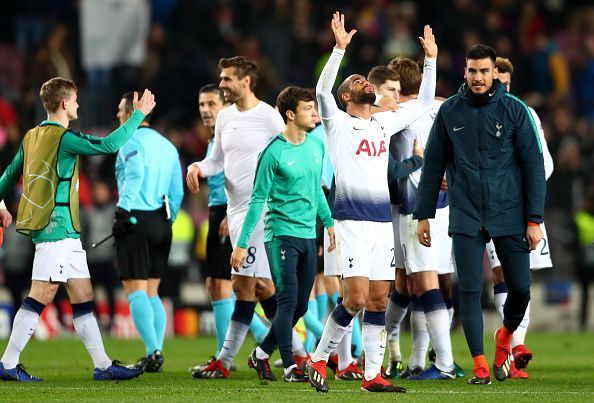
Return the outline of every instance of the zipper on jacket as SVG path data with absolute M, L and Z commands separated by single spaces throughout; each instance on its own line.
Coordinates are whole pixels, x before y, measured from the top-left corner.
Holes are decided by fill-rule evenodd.
M 479 140 L 478 149 L 479 153 L 478 158 L 479 178 L 480 192 L 480 207 L 481 227 L 487 229 L 485 221 L 485 216 L 484 212 L 485 210 L 484 206 L 483 187 L 483 176 L 482 163 L 481 165 L 482 158 L 481 154 L 482 150 L 482 142 L 489 139 L 484 139 L 485 133 L 482 132 L 480 123 L 481 121 L 480 117 L 481 115 L 481 107 L 477 107 L 477 120 L 476 124 L 477 132 L 479 135 Z M 486 146 L 488 149 L 488 141 Z

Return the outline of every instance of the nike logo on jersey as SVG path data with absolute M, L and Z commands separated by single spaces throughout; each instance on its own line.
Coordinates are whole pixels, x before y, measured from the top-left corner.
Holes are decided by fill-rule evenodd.
M 491 97 L 497 92 L 495 91 L 491 93 L 489 93 L 489 97 Z
M 292 166 L 295 162 L 295 160 L 290 160 L 292 161 L 288 161 L 287 164 L 288 166 Z
M 466 127 L 455 127 L 454 126 L 453 131 L 456 132 L 465 128 Z

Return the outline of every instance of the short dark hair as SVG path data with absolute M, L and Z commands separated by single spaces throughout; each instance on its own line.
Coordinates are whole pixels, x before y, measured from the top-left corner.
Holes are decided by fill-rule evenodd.
M 378 87 L 385 83 L 386 81 L 390 80 L 395 81 L 399 81 L 399 74 L 395 70 L 391 69 L 386 66 L 375 66 L 369 71 L 367 78 L 368 81 Z
M 203 86 L 199 89 L 199 96 L 204 93 L 216 93 L 224 104 L 225 102 L 224 93 L 222 89 L 216 84 L 210 83 L 212 84 L 207 84 Z
M 276 105 L 285 123 L 287 123 L 287 119 L 286 112 L 291 111 L 296 112 L 297 107 L 300 101 L 307 102 L 315 101 L 315 97 L 309 89 L 302 88 L 295 86 L 289 86 L 282 90 L 278 96 L 276 101 Z
M 470 60 L 476 60 L 490 58 L 494 65 L 496 62 L 496 51 L 491 47 L 487 45 L 481 44 L 477 44 L 468 49 L 465 55 L 466 60 L 472 59 Z
M 404 96 L 408 96 L 416 94 L 419 92 L 422 79 L 422 73 L 419 64 L 409 58 L 403 57 L 396 57 L 389 62 L 388 67 L 396 72 L 400 78 L 400 94 Z
M 58 111 L 61 101 L 70 97 L 71 92 L 77 92 L 77 88 L 73 80 L 56 77 L 47 81 L 41 86 L 40 93 L 40 98 L 45 109 L 49 113 L 54 113 Z
M 242 79 L 247 76 L 251 77 L 250 78 L 250 89 L 253 93 L 256 87 L 258 75 L 258 67 L 257 63 L 253 60 L 245 56 L 237 56 L 230 58 L 221 58 L 219 61 L 218 66 L 221 70 L 225 68 L 234 67 L 235 69 L 235 73 L 238 78 Z
M 514 68 L 513 65 L 509 59 L 501 57 L 497 57 L 496 60 L 495 65 L 499 72 L 500 73 L 508 73 L 511 75 L 513 75 Z
M 349 81 L 350 76 L 349 76 L 340 84 L 337 90 L 337 97 L 340 104 L 345 110 L 346 108 L 346 104 L 342 98 L 343 93 L 348 93 L 350 89 L 350 79 Z
M 143 91 L 131 91 L 122 95 L 121 99 L 125 100 L 125 109 L 127 113 L 132 113 L 133 111 L 133 106 L 134 92 L 137 92 L 139 97 L 141 97 L 143 93 Z M 150 121 L 152 116 L 152 111 L 144 117 L 143 122 L 149 123 L 150 125 Z

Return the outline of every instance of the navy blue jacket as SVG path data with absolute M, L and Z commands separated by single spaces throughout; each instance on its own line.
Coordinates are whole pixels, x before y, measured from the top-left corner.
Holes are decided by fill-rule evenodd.
M 437 115 L 426 146 L 424 166 L 415 204 L 414 219 L 426 219 L 435 217 L 436 203 L 444 171 L 446 171 L 450 201 L 450 214 L 449 233 L 475 236 L 483 226 L 491 237 L 495 237 L 525 233 L 528 220 L 540 224 L 543 220 L 546 187 L 542 150 L 537 130 L 526 105 L 520 100 L 507 92 L 504 85 L 498 80 L 494 80 L 492 88 L 480 98 L 474 97 L 465 83 L 454 96 L 444 102 Z

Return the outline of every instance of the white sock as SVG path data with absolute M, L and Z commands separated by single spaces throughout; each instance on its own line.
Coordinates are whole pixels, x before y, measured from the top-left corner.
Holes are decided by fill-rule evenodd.
M 332 314 L 328 318 L 322 336 L 318 345 L 311 357 L 312 362 L 316 362 L 321 360 L 328 361 L 329 354 L 334 350 L 335 350 L 347 332 L 348 326 L 340 326 L 335 320 Z M 349 352 L 350 350 L 350 343 L 349 345 Z M 339 356 L 339 363 L 340 361 L 340 354 Z
M 88 313 L 73 318 L 73 323 L 75 331 L 82 341 L 90 355 L 95 368 L 98 368 L 103 370 L 112 365 L 112 361 L 108 356 L 105 351 L 100 330 L 98 324 L 97 320 L 93 313 Z
M 388 336 L 387 341 L 390 361 L 402 361 L 402 357 L 399 340 L 401 323 L 408 311 L 408 306 L 403 308 L 399 305 L 394 303 L 391 299 L 388 299 L 388 303 L 386 311 L 386 331 Z
M 412 350 L 408 364 L 408 368 L 415 368 L 417 367 L 424 368 L 425 364 L 425 359 L 430 339 L 427 327 L 425 313 L 421 310 L 417 310 L 413 309 L 410 316 L 411 320 L 412 346 Z
M 352 342 L 353 320 L 347 328 L 347 330 L 344 336 L 337 346 L 336 350 L 338 358 L 337 360 L 338 364 L 338 370 L 341 371 L 347 367 L 353 362 L 352 351 Z
M 449 318 L 449 329 L 451 330 L 453 322 L 454 313 L 454 309 L 455 308 L 451 307 L 447 309 Z
M 435 364 L 441 371 L 450 371 L 454 368 L 450 336 L 449 321 L 449 316 L 444 306 L 444 309 L 439 309 L 429 312 L 425 312 L 428 333 L 432 344 L 436 354 L 436 359 Z
M 362 339 L 365 356 L 365 363 L 364 376 L 367 381 L 374 379 L 380 372 L 384 357 L 386 345 L 387 334 L 385 329 L 385 325 L 378 325 L 366 323 L 364 321 L 362 328 Z
M 229 324 L 224 343 L 217 358 L 221 361 L 222 365 L 228 370 L 231 366 L 232 362 L 244 341 L 250 326 L 237 321 L 231 320 Z
M 505 292 L 503 293 L 495 293 L 494 296 L 494 304 L 496 309 L 500 316 L 502 321 L 503 321 L 504 317 L 503 308 L 507 297 L 507 293 Z
M 284 375 L 286 376 L 294 369 L 292 368 L 297 368 L 297 366 L 298 365 L 294 364 L 287 368 L 284 368 Z
M 35 329 L 39 319 L 39 315 L 35 312 L 26 309 L 20 308 L 17 312 L 15 316 L 12 329 L 7 347 L 1 360 L 0 360 L 6 369 L 14 369 L 19 362 L 20 354 L 27 344 L 31 337 Z
M 292 351 L 295 356 L 301 357 L 305 357 L 308 355 L 300 338 L 299 335 L 295 329 L 293 329 L 292 332 Z
M 518 328 L 514 332 L 512 338 L 511 344 L 511 348 L 521 345 L 525 344 L 525 339 L 527 331 L 530 321 L 530 307 L 531 303 L 529 302 L 526 309 L 525 314 Z
M 261 360 L 270 358 L 269 357 L 269 354 L 268 354 L 265 352 L 258 346 L 255 351 L 256 358 Z

